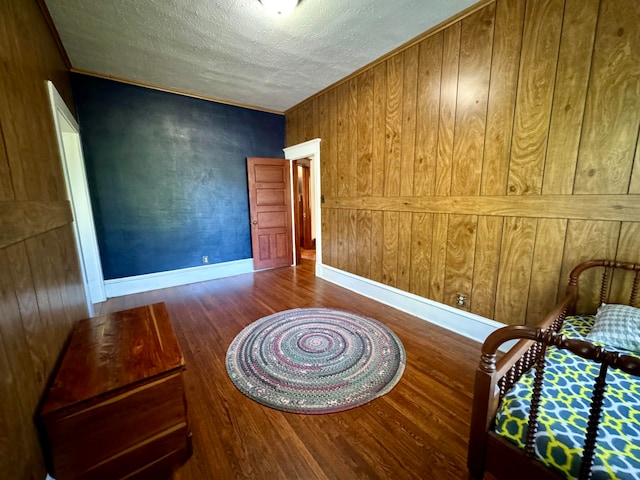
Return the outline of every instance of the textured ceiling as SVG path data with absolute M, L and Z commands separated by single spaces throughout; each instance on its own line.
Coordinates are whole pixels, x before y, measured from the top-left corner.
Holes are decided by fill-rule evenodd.
M 476 0 L 302 0 L 291 16 L 284 18 L 269 17 L 258 0 L 45 0 L 74 69 L 269 110 L 284 111 L 473 4 Z

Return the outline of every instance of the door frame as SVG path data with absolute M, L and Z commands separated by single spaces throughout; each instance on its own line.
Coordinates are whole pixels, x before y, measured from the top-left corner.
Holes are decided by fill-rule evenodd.
M 302 248 L 307 249 L 313 249 L 314 247 L 312 240 L 312 229 L 313 213 L 311 209 L 312 200 L 311 195 L 311 166 L 300 160 L 294 162 L 297 164 L 298 170 L 303 175 L 298 175 L 298 182 L 301 187 L 300 198 L 298 204 L 300 208 L 300 212 L 298 212 L 298 218 L 301 223 L 301 229 L 299 236 Z
M 284 148 L 285 159 L 289 160 L 292 169 L 294 160 L 309 158 L 311 161 L 311 166 L 314 188 L 314 199 L 313 220 L 315 224 L 316 242 L 316 257 L 315 272 L 318 276 L 322 267 L 322 252 L 321 209 L 320 147 L 321 139 L 317 138 L 296 145 Z M 294 253 L 294 258 L 296 258 L 297 250 L 295 239 L 296 232 L 294 227 L 292 234 Z M 293 196 L 293 183 L 291 190 Z M 291 177 L 293 181 L 293 173 Z M 296 213 L 292 212 L 292 215 Z
M 291 180 L 292 196 L 291 194 L 293 208 L 292 221 L 292 232 L 294 260 L 293 266 L 301 264 L 301 245 L 299 228 L 300 230 L 300 222 L 299 218 L 300 212 L 300 208 L 298 198 L 298 186 L 300 179 L 298 173 L 298 160 L 293 160 L 290 162 L 291 166 L 291 173 L 292 177 Z
M 74 234 L 80 264 L 89 315 L 93 316 L 93 304 L 106 301 L 104 280 L 90 199 L 87 179 L 79 131 L 79 126 L 73 115 L 52 82 L 47 80 L 47 88 L 50 100 L 54 125 L 57 139 L 67 194 L 72 207 Z

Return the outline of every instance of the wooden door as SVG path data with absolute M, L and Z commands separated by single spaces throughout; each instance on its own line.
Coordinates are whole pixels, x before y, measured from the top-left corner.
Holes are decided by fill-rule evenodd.
M 292 265 L 293 261 L 290 168 L 289 162 L 283 159 L 276 159 L 251 157 L 247 159 L 252 245 L 254 264 L 256 270 Z

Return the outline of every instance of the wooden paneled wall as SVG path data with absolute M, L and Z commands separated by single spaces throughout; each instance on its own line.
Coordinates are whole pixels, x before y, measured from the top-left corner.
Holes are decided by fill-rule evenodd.
M 321 140 L 323 263 L 453 306 L 458 292 L 466 294 L 468 311 L 509 324 L 536 323 L 563 291 L 570 269 L 584 259 L 600 257 L 640 262 L 640 3 L 636 0 L 496 0 L 437 29 L 286 112 L 288 146 L 320 136 Z
M 0 478 L 44 480 L 45 476 L 44 464 L 34 422 L 34 417 L 46 383 L 73 322 L 87 314 L 72 229 L 70 204 L 66 199 L 64 182 L 45 81 L 52 80 L 68 104 L 72 106 L 68 70 L 36 0 L 5 0 L 0 3 L 0 48 L 2 63 L 0 78 Z

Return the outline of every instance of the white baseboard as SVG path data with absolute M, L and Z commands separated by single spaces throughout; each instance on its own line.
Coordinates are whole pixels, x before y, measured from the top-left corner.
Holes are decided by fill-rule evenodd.
M 182 285 L 227 277 L 241 274 L 254 272 L 253 259 L 247 259 L 175 270 L 109 280 L 104 281 L 104 285 L 107 298 L 115 297 Z
M 489 334 L 505 325 L 484 317 L 457 309 L 365 278 L 326 265 L 316 264 L 316 276 L 340 286 L 429 322 L 476 341 L 482 343 Z
M 497 329 L 504 326 L 502 323 L 437 302 L 319 263 L 316 266 L 316 273 L 318 277 L 374 300 L 402 311 L 476 341 L 482 343 L 488 335 Z M 121 296 L 187 284 L 254 272 L 252 258 L 235 261 L 143 275 L 105 281 L 105 291 L 108 298 Z M 506 343 L 501 349 L 506 348 Z

